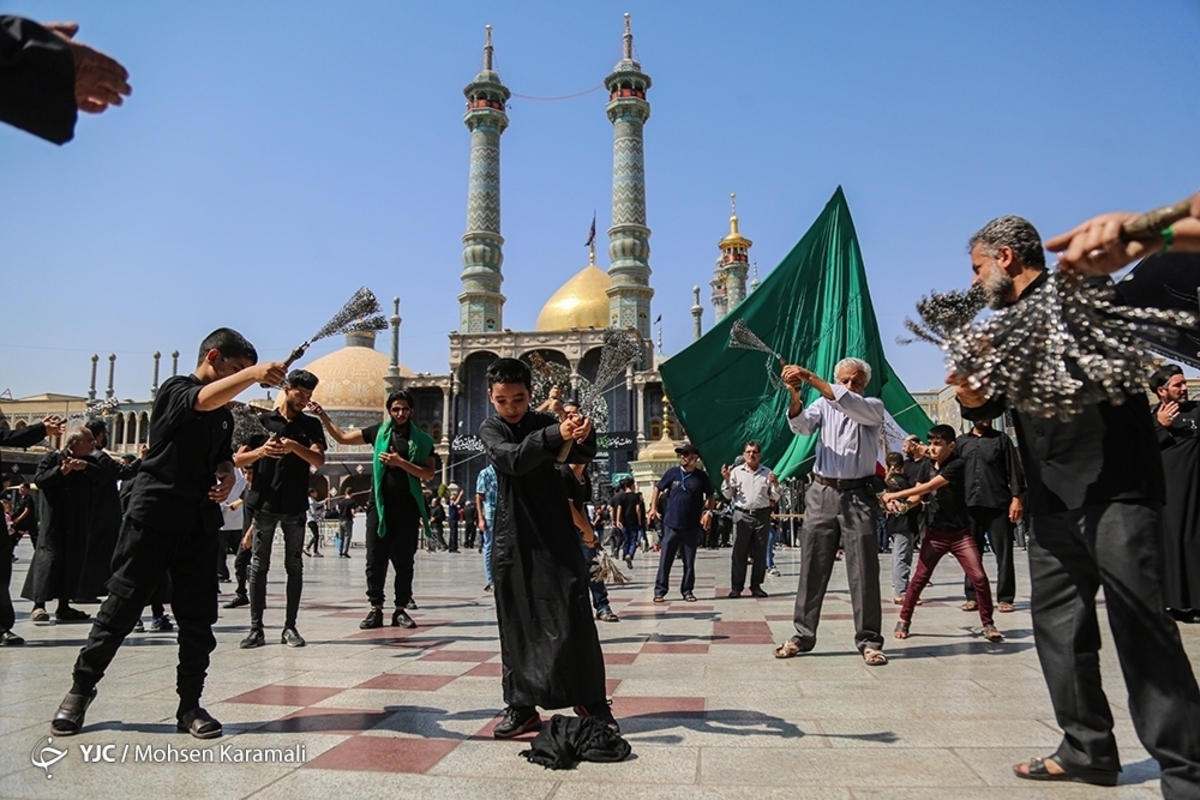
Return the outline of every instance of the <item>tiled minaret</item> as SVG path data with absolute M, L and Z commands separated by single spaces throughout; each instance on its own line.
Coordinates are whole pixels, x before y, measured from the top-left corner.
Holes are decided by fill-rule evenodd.
M 718 260 L 714 279 L 711 283 L 714 289 L 712 300 L 717 323 L 746 297 L 749 268 L 748 252 L 753 243 L 739 233 L 739 222 L 736 210 L 736 194 L 731 194 L 731 202 L 730 233 L 718 243 L 721 254 Z
M 650 106 L 645 97 L 652 81 L 633 57 L 633 42 L 629 14 L 626 14 L 622 59 L 604 82 L 611 95 L 606 110 L 614 129 L 612 219 L 609 250 L 611 262 L 609 270 L 611 285 L 607 292 L 610 302 L 610 324 L 615 327 L 635 329 L 648 341 L 650 333 L 650 304 L 653 294 L 649 281 L 650 230 L 646 224 L 643 128 L 650 115 Z
M 463 237 L 463 291 L 460 297 L 460 333 L 475 333 L 502 330 L 504 297 L 500 291 L 503 278 L 501 272 L 503 239 L 500 233 L 500 138 L 509 123 L 504 107 L 511 94 L 492 67 L 493 51 L 489 24 L 484 51 L 483 68 L 464 90 L 468 106 L 463 120 L 471 133 L 471 152 L 466 232 Z

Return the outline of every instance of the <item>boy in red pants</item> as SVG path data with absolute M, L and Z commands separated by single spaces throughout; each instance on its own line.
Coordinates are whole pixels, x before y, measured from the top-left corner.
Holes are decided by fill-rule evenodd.
M 927 516 L 928 522 L 922 541 L 916 572 L 907 589 L 894 636 L 899 639 L 908 638 L 913 611 L 937 564 L 946 553 L 953 554 L 975 588 L 984 635 L 990 641 L 999 641 L 1004 638 L 993 622 L 993 602 L 988 578 L 983 568 L 981 555 L 973 536 L 965 498 L 965 464 L 954 453 L 956 435 L 952 427 L 938 424 L 929 431 L 930 455 L 934 463 L 932 478 L 908 490 L 884 493 L 881 498 L 885 504 L 928 494 Z

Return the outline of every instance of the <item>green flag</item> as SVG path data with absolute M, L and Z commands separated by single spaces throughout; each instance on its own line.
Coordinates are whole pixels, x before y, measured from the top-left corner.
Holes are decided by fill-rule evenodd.
M 699 340 L 661 365 L 664 389 L 689 436 L 712 471 L 734 460 L 747 440 L 754 439 L 762 445 L 763 459 L 783 479 L 811 468 L 816 436 L 794 436 L 785 421 L 790 394 L 773 386 L 768 371 L 781 372 L 777 359 L 765 353 L 727 347 L 733 322 L 743 320 L 750 330 L 790 363 L 800 364 L 832 382 L 835 363 L 852 355 L 872 365 L 872 378 L 864 394 L 880 397 L 900 428 L 923 435 L 932 424 L 886 363 L 866 278 L 862 257 L 846 199 L 840 186 L 819 217 L 788 255 L 752 293 Z M 805 406 L 817 399 L 817 392 L 807 385 L 802 393 Z

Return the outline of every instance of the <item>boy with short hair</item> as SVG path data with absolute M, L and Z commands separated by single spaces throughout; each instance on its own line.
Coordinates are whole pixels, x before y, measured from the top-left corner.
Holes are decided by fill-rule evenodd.
M 565 463 L 587 463 L 596 454 L 596 441 L 590 420 L 576 413 L 560 421 L 552 415 L 529 410 L 532 378 L 529 366 L 516 359 L 503 358 L 492 362 L 487 371 L 489 398 L 498 414 L 483 421 L 478 433 L 496 473 L 498 487 L 493 548 L 493 579 L 502 658 L 502 680 L 506 710 L 492 734 L 497 738 L 510 738 L 541 727 L 537 706 L 550 709 L 572 707 L 578 716 L 594 716 L 616 728 L 606 697 L 605 665 L 589 601 L 589 576 L 569 506 L 566 487 L 555 465 L 564 444 L 570 444 Z
M 922 541 L 916 573 L 907 588 L 894 636 L 899 639 L 908 638 L 913 611 L 937 564 L 946 553 L 953 554 L 975 588 L 984 635 L 990 641 L 999 641 L 1004 638 L 993 622 L 993 604 L 989 581 L 983 568 L 981 556 L 973 535 L 966 504 L 965 485 L 965 464 L 954 454 L 956 434 L 949 425 L 936 425 L 929 432 L 929 453 L 932 461 L 929 479 L 909 489 L 884 493 L 881 498 L 885 504 L 927 494 L 927 524 Z
M 177 729 L 203 739 L 221 736 L 223 726 L 199 705 L 210 655 L 216 644 L 211 628 L 217 619 L 218 580 L 214 567 L 222 518 L 218 504 L 226 498 L 235 484 L 232 447 L 233 417 L 225 405 L 253 384 L 278 385 L 284 378 L 284 366 L 277 362 L 257 363 L 257 352 L 238 332 L 221 327 L 201 343 L 197 368 L 191 375 L 172 376 L 159 387 L 152 411 L 149 449 L 134 484 L 114 556 L 108 596 L 97 613 L 88 639 L 75 664 L 72 686 L 52 720 L 52 733 L 64 737 L 79 733 L 100 679 L 156 589 L 169 575 L 173 588 L 173 606 L 179 630 L 179 661 L 177 671 Z

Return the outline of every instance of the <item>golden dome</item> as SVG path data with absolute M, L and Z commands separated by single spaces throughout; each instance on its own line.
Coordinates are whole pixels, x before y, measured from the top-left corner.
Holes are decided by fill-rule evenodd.
M 374 332 L 346 334 L 346 347 L 315 360 L 304 367 L 318 377 L 319 382 L 312 399 L 329 411 L 367 409 L 378 412 L 384 407 L 388 390 L 385 380 L 390 364 L 389 356 L 374 349 Z M 400 364 L 399 375 L 409 377 L 415 373 Z
M 583 329 L 590 327 L 601 329 L 609 326 L 609 299 L 606 293 L 611 284 L 609 276 L 592 262 L 561 286 L 543 307 L 537 318 L 536 331 L 560 331 L 575 328 Z
M 737 247 L 748 249 L 752 246 L 752 242 L 740 234 L 739 229 L 739 222 L 736 210 L 736 194 L 731 192 L 731 197 L 732 211 L 730 219 L 730 233 L 722 239 L 718 246 L 722 249 L 729 249 Z

